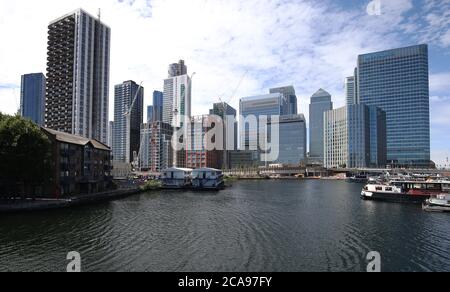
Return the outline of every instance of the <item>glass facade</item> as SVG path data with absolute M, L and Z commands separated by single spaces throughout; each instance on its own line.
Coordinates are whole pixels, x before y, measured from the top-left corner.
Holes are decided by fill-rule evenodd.
M 158 91 L 154 91 L 153 94 L 153 120 L 156 121 L 162 122 L 163 118 L 163 92 Z
M 383 168 L 386 166 L 387 158 L 386 125 L 386 113 L 378 107 L 372 106 L 369 108 L 370 122 L 370 159 L 369 166 L 375 168 Z
M 386 113 L 377 107 L 369 107 L 363 104 L 356 104 L 329 111 L 324 114 L 324 131 L 325 167 L 330 168 L 351 168 L 384 167 L 386 164 Z
M 319 163 L 323 163 L 324 155 L 324 113 L 333 109 L 333 104 L 331 100 L 331 95 L 323 89 L 319 89 L 311 98 L 310 111 L 310 125 L 310 158 L 315 162 Z
M 370 136 L 369 109 L 366 105 L 358 104 L 356 105 L 351 105 L 347 106 L 348 147 L 348 158 L 347 167 L 352 168 L 363 168 L 368 167 L 368 163 L 370 159 Z
M 409 47 L 362 55 L 358 56 L 358 91 L 357 102 L 372 106 L 377 106 L 386 112 L 387 152 L 387 159 L 389 164 L 408 167 L 417 166 L 430 166 L 430 124 L 429 91 L 428 50 L 427 44 Z
M 147 123 L 153 122 L 154 120 L 154 106 L 148 106 L 147 109 Z
M 240 116 L 248 121 L 240 121 L 240 140 L 241 150 L 254 150 L 258 149 L 258 139 L 260 133 L 259 126 L 259 116 L 265 116 L 269 118 L 272 116 L 279 116 L 282 114 L 283 106 L 282 102 L 283 98 L 282 94 L 278 93 L 251 97 L 242 98 L 240 101 Z M 252 125 L 249 121 L 254 118 L 257 123 Z
M 21 116 L 25 118 L 29 119 L 39 126 L 44 126 L 45 104 L 45 97 L 46 81 L 45 76 L 41 73 L 37 73 L 33 74 L 27 74 L 22 76 L 21 81 Z
M 141 126 L 143 122 L 143 106 L 144 88 L 141 87 L 135 103 L 130 113 L 130 135 L 127 134 L 127 118 L 125 115 L 129 109 L 139 87 L 140 86 L 133 81 L 128 81 L 115 86 L 114 124 L 113 143 L 112 151 L 113 150 L 114 161 L 128 163 L 132 162 L 134 156 L 134 152 L 139 153 L 140 144 Z M 129 144 L 130 153 L 127 154 L 128 142 Z M 132 161 L 127 161 L 129 159 Z
M 287 116 L 281 116 L 279 122 L 279 157 L 276 163 L 287 165 L 296 166 L 300 164 L 305 161 L 307 150 L 307 140 L 306 121 L 304 115 L 289 115 Z
M 293 86 L 285 86 L 287 87 L 282 87 L 270 89 L 270 94 L 280 93 L 283 95 L 283 99 L 282 104 L 283 102 L 282 111 L 282 115 L 296 115 L 298 112 L 298 107 L 297 98 L 295 90 Z

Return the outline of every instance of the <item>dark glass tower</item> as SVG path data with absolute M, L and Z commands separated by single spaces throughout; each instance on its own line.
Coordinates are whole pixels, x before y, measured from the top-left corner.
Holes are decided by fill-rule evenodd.
M 430 122 L 429 89 L 428 51 L 427 44 L 362 55 L 358 56 L 358 91 L 357 102 L 372 106 L 377 106 L 386 112 L 387 126 L 387 157 L 388 163 L 396 166 L 413 167 L 426 167 L 430 165 Z
M 45 76 L 41 73 L 35 73 L 33 74 L 27 74 L 22 76 L 21 81 L 21 108 L 20 112 L 22 117 L 27 118 L 31 120 L 35 123 L 40 126 L 44 126 L 45 102 L 45 88 L 46 84 Z

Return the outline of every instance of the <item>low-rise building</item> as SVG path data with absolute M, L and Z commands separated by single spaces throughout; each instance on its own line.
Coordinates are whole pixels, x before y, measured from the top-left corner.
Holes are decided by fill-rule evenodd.
M 54 166 L 54 174 L 52 190 L 51 191 L 56 197 L 83 194 L 89 194 L 106 191 L 112 187 L 111 164 L 111 149 L 107 146 L 99 141 L 57 131 L 45 128 L 41 128 L 50 140 L 52 147 L 52 154 Z

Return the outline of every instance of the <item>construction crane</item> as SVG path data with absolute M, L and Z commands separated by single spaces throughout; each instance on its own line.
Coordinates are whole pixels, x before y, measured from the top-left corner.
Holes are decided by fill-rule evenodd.
M 133 110 L 135 104 L 140 91 L 142 87 L 143 82 L 141 82 L 134 96 L 131 104 L 127 109 L 123 116 L 126 118 L 126 163 L 132 163 L 131 150 L 131 114 Z

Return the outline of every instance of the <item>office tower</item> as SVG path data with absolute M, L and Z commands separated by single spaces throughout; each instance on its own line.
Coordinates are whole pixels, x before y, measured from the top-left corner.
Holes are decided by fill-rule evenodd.
M 369 167 L 376 168 L 385 168 L 387 161 L 387 143 L 386 120 L 386 113 L 380 108 L 373 106 L 368 106 L 369 110 L 370 120 L 369 124 L 370 130 L 370 158 Z
M 240 115 L 244 120 L 240 120 L 240 150 L 259 150 L 258 143 L 260 131 L 263 135 L 261 127 L 265 127 L 268 125 L 259 125 L 259 117 L 266 116 L 268 119 L 272 116 L 281 116 L 283 109 L 283 97 L 281 93 L 272 94 L 242 98 L 240 101 Z M 257 125 L 250 125 L 246 119 L 251 119 L 256 117 Z
M 356 104 L 329 111 L 324 114 L 324 148 L 325 152 L 324 161 L 324 166 L 328 168 L 355 168 L 380 167 L 384 165 L 385 150 L 382 146 L 386 144 L 386 133 L 383 124 L 385 124 L 385 114 L 381 109 L 374 107 L 369 107 L 363 104 Z M 373 152 L 377 161 L 372 164 L 371 156 Z
M 285 116 L 281 116 L 278 123 L 279 125 L 279 156 L 276 163 L 293 166 L 297 166 L 304 162 L 307 154 L 307 139 L 306 120 L 304 115 L 287 115 Z
M 141 87 L 133 81 L 126 81 L 121 84 L 115 86 L 114 124 L 114 138 L 113 151 L 114 161 L 127 163 L 131 163 L 136 158 L 135 155 L 139 153 L 140 141 L 140 131 L 143 120 L 143 106 L 144 88 Z M 131 110 L 130 108 L 138 90 L 139 90 L 133 107 Z M 126 115 L 126 112 L 130 114 L 129 119 Z
M 168 124 L 159 121 L 155 121 L 144 125 L 141 131 L 141 140 L 142 142 L 140 152 L 140 169 L 144 171 L 150 171 L 154 173 L 159 173 L 173 165 L 173 155 L 171 143 L 173 132 L 173 128 Z
M 224 102 L 222 103 L 215 103 L 210 111 L 210 114 L 220 117 L 222 119 L 223 139 L 223 156 L 222 167 L 226 169 L 229 168 L 229 156 L 227 152 L 237 150 L 238 146 L 238 132 L 237 111 L 231 106 Z
M 223 151 L 215 149 L 209 144 L 213 142 L 207 137 L 207 132 L 212 129 L 215 122 L 211 115 L 203 115 L 201 116 L 195 116 L 190 119 L 190 124 L 188 128 L 188 135 L 187 148 L 185 154 L 186 162 L 184 166 L 185 167 L 194 169 L 207 167 L 212 168 L 221 169 L 223 165 Z
M 45 101 L 46 81 L 45 76 L 41 73 L 36 73 L 32 74 L 28 74 L 22 75 L 21 80 L 20 112 L 22 117 L 26 118 L 32 121 L 36 124 L 40 126 L 44 126 L 45 105 Z
M 358 98 L 357 102 L 372 106 L 377 106 L 386 112 L 387 126 L 387 160 L 392 166 L 415 167 L 428 167 L 430 163 L 430 124 L 429 91 L 428 50 L 427 44 L 414 46 L 361 55 L 358 58 Z
M 355 83 L 356 78 L 353 76 L 349 77 L 347 77 L 345 81 L 345 85 L 346 103 L 347 105 L 351 105 L 356 104 L 356 81 Z
M 331 100 L 331 95 L 323 89 L 319 89 L 311 98 L 309 113 L 310 125 L 309 123 L 310 131 L 310 155 L 311 162 L 318 164 L 322 164 L 324 157 L 324 113 L 328 111 L 333 109 L 333 104 Z
M 337 109 L 328 111 L 324 113 L 324 167 L 329 168 L 343 168 L 347 167 L 348 159 L 348 124 L 347 107 Z
M 112 121 L 109 122 L 108 137 L 108 144 L 107 144 L 112 150 L 113 145 L 114 129 L 114 122 Z
M 153 122 L 154 120 L 154 106 L 148 106 L 147 109 L 147 123 Z
M 98 140 L 107 144 L 109 89 L 110 39 L 110 28 L 104 24 L 98 19 L 79 9 L 50 23 L 48 30 L 47 84 L 46 99 L 45 124 L 47 128 Z
M 158 91 L 154 91 L 153 94 L 153 117 L 154 121 L 158 121 L 162 122 L 163 120 L 163 92 Z
M 172 77 L 164 80 L 164 87 L 163 110 L 163 122 L 172 125 L 173 127 L 180 128 L 187 121 L 191 115 L 191 79 L 187 74 L 180 76 Z M 180 118 L 184 116 L 186 120 Z
M 279 93 L 283 94 L 283 106 L 282 115 L 297 115 L 298 111 L 297 98 L 295 90 L 293 86 L 285 86 L 287 87 L 282 87 L 270 89 L 270 94 Z
M 168 73 L 168 77 L 170 78 L 178 76 L 186 75 L 187 73 L 187 67 L 184 62 L 184 60 L 181 60 L 177 63 L 176 63 L 169 65 Z

